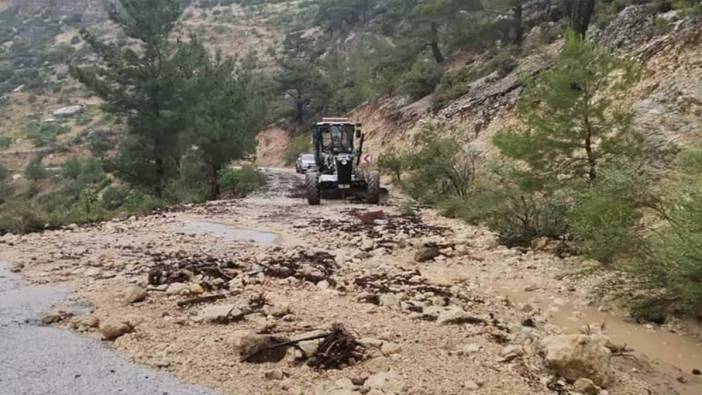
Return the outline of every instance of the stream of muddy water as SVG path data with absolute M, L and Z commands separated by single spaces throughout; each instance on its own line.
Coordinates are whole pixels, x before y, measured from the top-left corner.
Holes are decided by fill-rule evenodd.
M 498 288 L 499 292 L 506 296 L 511 300 L 529 304 L 533 307 L 541 310 L 551 323 L 564 329 L 565 333 L 573 334 L 579 333 L 588 325 L 592 328 L 602 328 L 613 343 L 631 349 L 636 358 L 651 365 L 657 371 L 675 378 L 680 385 L 670 388 L 671 392 L 663 391 L 659 393 L 675 393 L 687 395 L 702 395 L 702 378 L 697 376 L 702 368 L 702 339 L 696 336 L 671 332 L 653 325 L 644 325 L 626 320 L 620 312 L 601 311 L 595 307 L 578 305 L 567 299 L 542 293 L 537 290 L 530 292 L 524 291 L 523 285 L 511 284 L 503 284 Z M 688 325 L 693 329 L 697 325 Z

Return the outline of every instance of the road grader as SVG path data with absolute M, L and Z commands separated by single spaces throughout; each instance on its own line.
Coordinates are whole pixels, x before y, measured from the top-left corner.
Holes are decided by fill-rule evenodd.
M 380 177 L 379 172 L 368 169 L 365 162 L 370 162 L 369 157 L 363 154 L 363 148 L 365 137 L 361 129 L 362 124 L 353 122 L 347 118 L 324 118 L 315 125 L 312 133 L 315 161 L 315 165 L 307 171 L 305 181 L 308 203 L 312 205 L 319 205 L 323 194 L 336 192 L 342 195 L 349 193 L 362 193 L 365 197 L 365 201 L 370 204 L 378 204 L 380 200 Z

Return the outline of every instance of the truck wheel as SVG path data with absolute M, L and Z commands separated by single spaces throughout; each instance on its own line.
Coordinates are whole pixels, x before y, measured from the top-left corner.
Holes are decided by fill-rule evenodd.
M 305 183 L 307 194 L 308 203 L 311 205 L 320 205 L 320 189 L 318 181 L 319 176 L 316 172 L 312 172 L 308 171 L 305 176 Z
M 368 173 L 367 180 L 367 202 L 370 204 L 378 204 L 380 201 L 380 194 L 381 190 L 380 185 L 380 175 L 378 171 L 372 171 Z

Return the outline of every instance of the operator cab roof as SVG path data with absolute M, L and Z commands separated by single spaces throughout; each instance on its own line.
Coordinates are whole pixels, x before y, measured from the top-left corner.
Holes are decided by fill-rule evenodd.
M 333 125 L 354 125 L 358 127 L 362 126 L 360 125 L 362 124 L 351 121 L 349 118 L 322 118 L 322 121 L 317 123 L 316 125 L 318 126 Z

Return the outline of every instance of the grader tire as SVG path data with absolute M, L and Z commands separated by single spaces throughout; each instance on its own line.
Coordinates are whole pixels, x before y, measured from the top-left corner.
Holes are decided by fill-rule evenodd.
M 317 173 L 313 172 L 307 172 L 305 176 L 305 183 L 307 194 L 307 198 L 309 205 L 320 205 L 320 189 L 318 181 L 319 177 Z
M 368 188 L 367 193 L 367 202 L 370 204 L 378 204 L 380 201 L 380 195 L 381 191 L 380 184 L 380 175 L 378 171 L 373 171 L 369 173 L 368 172 L 367 181 Z

